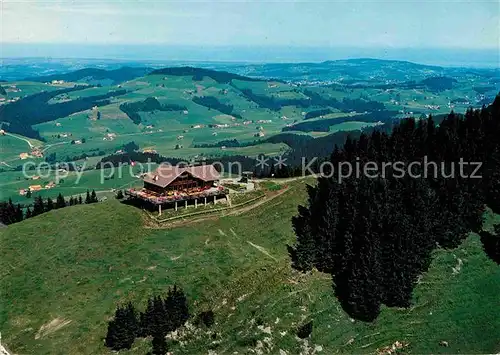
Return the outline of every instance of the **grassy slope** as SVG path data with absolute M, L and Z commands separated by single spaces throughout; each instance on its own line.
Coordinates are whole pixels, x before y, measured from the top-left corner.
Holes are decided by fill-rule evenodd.
M 269 337 L 272 349 L 265 342 L 263 348 L 277 354 L 279 348 L 297 354 L 303 345 L 295 339 L 294 330 L 304 320 L 314 319 L 314 329 L 309 345 L 321 345 L 324 353 L 369 353 L 396 340 L 409 342 L 411 353 L 492 353 L 499 350 L 500 319 L 498 309 L 500 268 L 484 256 L 478 237 L 473 235 L 459 248 L 450 252 L 437 251 L 433 265 L 415 291 L 415 306 L 408 310 L 384 309 L 375 324 L 352 322 L 340 308 L 332 293 L 330 278 L 323 274 L 301 275 L 290 269 L 285 244 L 294 240 L 290 219 L 305 196 L 303 185 L 296 183 L 284 195 L 240 216 L 232 216 L 171 230 L 144 229 L 140 210 L 112 201 L 94 205 L 72 207 L 49 213 L 2 230 L 0 236 L 3 253 L 0 263 L 0 281 L 2 292 L 0 307 L 0 326 L 4 342 L 18 354 L 95 354 L 108 353 L 101 343 L 106 331 L 106 321 L 113 314 L 116 304 L 128 300 L 141 304 L 153 293 L 164 292 L 168 286 L 177 283 L 184 287 L 194 311 L 211 308 L 215 310 L 218 353 L 247 352 L 257 341 Z M 191 338 L 180 353 L 192 354 L 205 353 L 212 340 L 203 332 Z M 39 328 L 57 317 L 72 321 L 68 325 L 37 340 L 35 336 Z M 130 354 L 144 354 L 150 343 L 139 339 Z M 256 322 L 271 327 L 271 336 L 258 330 Z M 452 269 L 457 263 L 457 258 L 462 259 L 463 265 L 459 274 L 453 274 Z M 439 347 L 440 340 L 449 341 L 449 347 Z M 254 246 L 266 248 L 267 255 Z

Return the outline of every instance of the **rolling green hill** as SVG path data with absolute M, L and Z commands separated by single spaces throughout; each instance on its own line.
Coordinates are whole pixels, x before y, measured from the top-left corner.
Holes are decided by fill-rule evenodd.
M 97 83 L 106 84 L 119 84 L 126 81 L 131 80 L 137 77 L 143 76 L 150 72 L 152 69 L 145 67 L 123 67 L 121 68 L 112 70 L 108 70 L 93 68 L 87 68 L 63 74 L 54 74 L 46 76 L 27 78 L 26 81 L 43 82 L 50 82 L 54 80 L 60 80 L 72 82 L 83 82 L 97 84 Z
M 152 70 L 142 67 L 126 67 L 110 70 L 90 68 L 23 81 L 5 82 L 1 84 L 5 92 L 0 94 L 0 126 L 6 131 L 21 137 L 0 136 L 0 174 L 14 174 L 27 162 L 39 163 L 44 160 L 32 156 L 22 161 L 20 153 L 30 153 L 31 147 L 24 141 L 25 137 L 41 141 L 40 148 L 54 162 L 76 161 L 83 165 L 83 155 L 92 156 L 90 164 L 98 162 L 96 157 L 113 154 L 133 140 L 141 150 L 154 150 L 163 156 L 191 160 L 224 156 L 289 155 L 310 157 L 314 154 L 320 158 L 330 153 L 334 143 L 342 144 L 346 131 L 355 136 L 361 131 L 396 121 L 403 117 L 448 114 L 452 109 L 459 113 L 471 106 L 479 107 L 484 103 L 488 104 L 498 91 L 498 74 L 496 70 L 473 71 L 464 69 L 432 67 L 403 62 L 360 59 L 320 63 L 244 65 L 213 66 L 226 71 L 191 67 L 175 67 Z M 17 188 L 3 193 L 2 198 L 20 199 Z M 304 136 L 318 139 L 297 150 Z M 240 146 L 225 147 L 218 143 L 235 139 Z M 61 191 L 58 186 L 46 193 L 54 197 Z M 287 132 L 292 138 L 280 141 L 283 132 Z M 324 141 L 333 142 L 331 148 L 325 149 Z M 83 145 L 70 143 L 84 140 Z
M 117 304 L 130 300 L 142 306 L 149 296 L 163 292 L 175 283 L 182 285 L 189 299 L 192 314 L 212 308 L 217 322 L 209 331 L 189 330 L 171 345 L 175 354 L 206 354 L 210 348 L 219 354 L 248 353 L 277 354 L 281 348 L 289 354 L 320 352 L 324 354 L 343 353 L 372 353 L 397 341 L 407 344 L 404 353 L 495 353 L 499 351 L 500 318 L 498 312 L 500 268 L 485 256 L 477 235 L 471 235 L 459 248 L 449 251 L 437 250 L 430 270 L 421 279 L 414 294 L 413 306 L 408 309 L 385 309 L 373 324 L 352 321 L 343 311 L 333 295 L 330 277 L 317 272 L 303 275 L 291 269 L 285 245 L 294 241 L 290 219 L 306 196 L 303 182 L 292 182 L 285 193 L 245 213 L 217 218 L 167 229 L 158 229 L 137 209 L 112 200 L 98 204 L 70 207 L 50 212 L 0 230 L 0 241 L 3 253 L 0 262 L 0 281 L 2 292 L 0 300 L 0 326 L 3 341 L 11 351 L 21 354 L 110 354 L 103 344 L 107 323 Z M 296 327 L 311 320 L 313 324 L 312 337 L 306 342 L 295 337 Z M 122 354 L 144 354 L 150 349 L 149 341 L 137 339 L 132 350 Z M 488 216 L 489 223 L 498 216 Z M 448 347 L 439 344 L 447 341 Z

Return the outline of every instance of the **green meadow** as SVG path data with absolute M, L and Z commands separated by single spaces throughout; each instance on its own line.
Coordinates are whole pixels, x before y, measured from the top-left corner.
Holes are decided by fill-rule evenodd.
M 170 285 L 181 284 L 188 297 L 191 315 L 211 308 L 215 314 L 215 324 L 211 329 L 186 330 L 178 340 L 170 342 L 171 350 L 178 354 L 206 354 L 209 349 L 221 354 L 261 352 L 275 354 L 282 350 L 290 354 L 305 352 L 305 348 L 326 354 L 343 353 L 373 353 L 398 341 L 406 344 L 403 353 L 495 353 L 499 351 L 500 318 L 498 312 L 500 268 L 485 256 L 478 236 L 472 234 L 457 250 L 436 250 L 433 263 L 416 288 L 412 307 L 407 309 L 383 309 L 377 321 L 369 324 L 352 320 L 343 311 L 333 294 L 330 277 L 321 273 L 301 274 L 291 269 L 286 244 L 293 243 L 294 237 L 290 219 L 296 212 L 297 205 L 305 200 L 304 182 L 293 182 L 285 193 L 243 213 L 192 223 L 188 221 L 173 228 L 157 228 L 139 209 L 110 200 L 96 204 L 75 206 L 53 211 L 0 230 L 3 256 L 0 260 L 0 281 L 4 291 L 0 302 L 0 326 L 3 344 L 16 354 L 109 354 L 103 344 L 108 322 L 117 305 L 131 300 L 142 309 L 149 296 L 165 293 Z M 313 333 L 306 342 L 295 337 L 297 326 L 313 320 Z M 150 340 L 137 339 L 131 350 L 119 352 L 125 354 L 145 354 L 150 348 Z M 498 217 L 489 215 L 485 229 Z M 440 346 L 444 340 L 449 347 Z

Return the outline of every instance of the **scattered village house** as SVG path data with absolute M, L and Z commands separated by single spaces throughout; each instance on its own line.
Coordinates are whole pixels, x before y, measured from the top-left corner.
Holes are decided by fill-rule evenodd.
M 41 149 L 35 148 L 31 151 L 31 153 L 34 157 L 41 158 L 44 156 L 43 151 L 39 150 Z
M 46 188 L 44 189 L 50 189 L 56 187 L 56 183 L 52 181 L 44 187 Z
M 147 149 L 143 149 L 142 152 L 145 153 L 151 153 L 155 154 L 158 152 L 154 149 L 150 148 L 145 148 Z
M 216 202 L 218 196 L 225 197 L 226 193 L 225 189 L 219 185 L 220 176 L 213 165 L 188 166 L 182 167 L 167 165 L 161 165 L 154 173 L 146 174 L 143 178 L 144 187 L 139 190 L 132 189 L 125 191 L 125 194 L 133 198 L 139 199 L 158 206 L 160 216 L 162 205 L 173 204 L 176 211 L 179 202 L 183 202 L 186 208 L 188 205 L 188 201 L 193 201 L 196 208 L 199 202 L 205 205 L 209 202 Z

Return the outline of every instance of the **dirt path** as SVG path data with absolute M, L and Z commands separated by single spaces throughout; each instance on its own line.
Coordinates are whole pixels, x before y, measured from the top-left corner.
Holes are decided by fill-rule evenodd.
M 0 355 L 11 355 L 4 347 L 0 344 Z
M 263 247 L 259 245 L 255 244 L 250 241 L 247 240 L 248 245 L 249 244 L 267 256 L 271 258 L 275 261 L 278 261 L 278 259 L 277 259 L 273 256 Z
M 257 182 L 266 182 L 270 181 L 275 182 L 279 184 L 296 181 L 308 178 L 315 178 L 319 177 L 315 174 L 311 174 L 313 175 L 310 175 L 294 177 L 279 179 L 255 179 L 252 181 Z
M 0 355 L 11 355 L 11 354 L 1 343 L 1 333 L 0 335 Z
M 251 204 L 247 206 L 245 206 L 241 208 L 230 211 L 226 214 L 223 216 L 241 215 L 239 214 L 244 213 L 262 205 L 263 204 L 268 202 L 283 194 L 289 190 L 289 188 L 288 188 L 281 190 L 276 193 L 267 197 L 267 196 L 255 203 L 256 204 Z
M 4 134 L 24 141 L 29 145 L 30 149 L 33 149 L 34 146 L 33 145 L 28 139 L 22 138 L 18 136 L 11 134 L 7 132 L 4 133 Z
M 65 142 L 60 142 L 51 144 L 46 146 L 42 151 L 42 152 L 46 152 L 49 149 L 55 146 L 63 145 L 65 144 L 69 144 L 72 142 L 70 141 L 63 141 Z
M 3 133 L 7 136 L 9 136 L 23 141 L 27 143 L 29 146 L 31 150 L 35 147 L 34 146 L 28 139 L 20 137 L 16 135 L 7 132 Z M 1 161 L 0 164 L 5 165 L 9 167 L 12 167 L 8 164 L 7 163 L 13 161 L 20 159 L 19 158 L 19 156 L 17 154 L 16 156 L 7 160 Z M 0 355 L 4 355 L 2 354 L 0 353 Z

